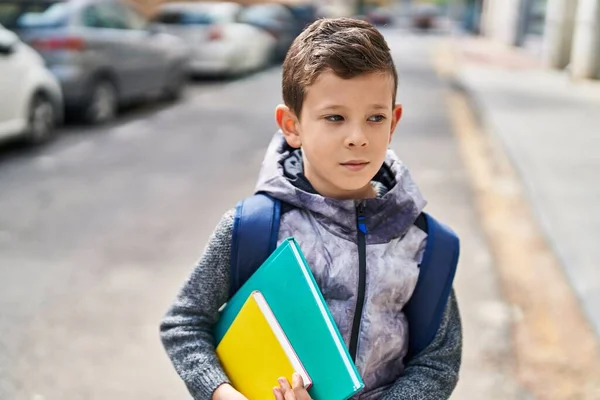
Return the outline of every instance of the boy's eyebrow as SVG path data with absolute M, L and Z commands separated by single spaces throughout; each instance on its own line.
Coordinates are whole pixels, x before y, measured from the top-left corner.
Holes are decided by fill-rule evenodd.
M 321 108 L 320 107 L 320 111 L 329 111 L 342 110 L 348 108 L 342 105 L 338 105 L 332 104 L 334 105 L 327 105 Z M 378 104 L 374 104 L 369 107 L 376 110 L 387 110 L 389 107 L 389 105 Z
M 374 104 L 372 107 L 373 109 L 377 109 L 377 110 L 381 109 L 385 110 L 389 108 L 389 105 L 378 104 Z
M 319 109 L 322 111 L 334 110 L 345 109 L 345 107 L 341 105 L 337 105 L 333 104 L 335 105 L 327 105 Z

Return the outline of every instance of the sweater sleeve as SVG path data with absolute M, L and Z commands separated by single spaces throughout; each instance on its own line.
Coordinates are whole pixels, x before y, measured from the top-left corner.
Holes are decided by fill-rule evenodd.
M 452 291 L 441 322 L 440 327 L 432 343 L 420 353 L 413 357 L 407 365 L 404 372 L 383 396 L 381 400 L 398 400 L 402 399 L 421 400 L 443 400 L 448 399 L 455 388 L 458 381 L 462 352 L 462 327 L 458 305 L 454 291 Z
M 163 345 L 177 372 L 185 383 L 194 400 L 210 400 L 214 391 L 222 384 L 229 381 L 215 353 L 213 328 L 219 317 L 218 309 L 227 301 L 229 286 L 229 266 L 234 210 L 229 210 L 222 218 L 210 238 L 198 263 L 180 290 L 175 300 L 161 322 L 160 333 Z

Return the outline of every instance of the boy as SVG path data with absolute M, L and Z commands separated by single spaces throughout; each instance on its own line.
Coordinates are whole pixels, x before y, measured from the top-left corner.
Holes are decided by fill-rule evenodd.
M 343 18 L 319 20 L 306 29 L 291 46 L 283 67 L 283 104 L 276 108 L 276 119 L 280 129 L 267 150 L 256 189 L 282 201 L 286 206 L 280 219 L 279 241 L 293 235 L 302 248 L 337 325 L 364 381 L 365 387 L 355 399 L 448 399 L 457 382 L 461 358 L 461 324 L 454 292 L 450 296 L 435 340 L 406 364 L 408 323 L 402 309 L 414 291 L 427 235 L 414 224 L 425 203 L 406 168 L 388 148 L 395 128 L 402 114 L 401 106 L 395 104 L 398 77 L 388 46 L 380 33 L 367 22 Z M 161 337 L 174 366 L 195 399 L 245 399 L 228 382 L 214 351 L 213 325 L 218 321 L 218 309 L 228 298 L 231 240 L 234 210 L 225 214 L 211 237 L 202 257 L 162 322 Z M 274 398 L 303 400 L 310 398 L 295 376 L 292 385 L 284 379 L 274 391 Z M 357 216 L 367 229 L 358 229 Z

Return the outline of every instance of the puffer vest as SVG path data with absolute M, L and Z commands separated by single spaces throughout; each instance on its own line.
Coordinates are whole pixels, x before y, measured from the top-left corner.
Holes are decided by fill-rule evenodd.
M 418 265 L 426 242 L 426 234 L 413 224 L 426 203 L 401 161 L 389 150 L 381 170 L 386 172 L 388 191 L 383 197 L 361 200 L 338 200 L 324 197 L 294 183 L 285 161 L 293 157 L 293 149 L 288 147 L 279 131 L 273 139 L 266 153 L 256 190 L 271 195 L 292 207 L 280 217 L 279 243 L 292 235 L 299 243 L 349 351 L 365 384 L 365 388 L 354 399 L 377 399 L 404 371 L 404 358 L 408 349 L 408 327 L 406 318 L 402 310 L 414 291 L 419 273 Z

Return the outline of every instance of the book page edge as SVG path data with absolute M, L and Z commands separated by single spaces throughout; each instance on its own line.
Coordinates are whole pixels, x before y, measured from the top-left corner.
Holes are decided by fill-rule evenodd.
M 301 375 L 303 379 L 304 387 L 307 388 L 312 385 L 312 381 L 288 339 L 272 311 L 266 300 L 260 291 L 254 291 L 252 295 L 266 319 L 284 351 L 294 370 Z

